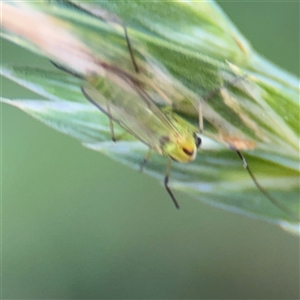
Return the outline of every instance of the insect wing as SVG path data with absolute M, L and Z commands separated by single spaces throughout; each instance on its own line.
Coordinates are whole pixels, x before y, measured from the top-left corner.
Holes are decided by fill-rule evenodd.
M 120 76 L 114 75 L 111 77 L 115 80 L 100 77 L 89 81 L 89 85 L 83 88 L 83 92 L 88 99 L 98 108 L 127 131 L 141 141 L 156 151 L 160 152 L 161 146 L 160 141 L 162 137 L 168 136 L 172 130 L 175 130 L 170 122 L 151 100 L 151 99 L 142 89 L 126 79 L 125 79 Z

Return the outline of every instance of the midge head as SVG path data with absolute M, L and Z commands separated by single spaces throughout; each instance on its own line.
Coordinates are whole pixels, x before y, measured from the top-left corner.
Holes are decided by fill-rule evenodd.
M 176 131 L 169 136 L 165 136 L 160 139 L 162 149 L 165 155 L 170 157 L 173 160 L 182 163 L 187 163 L 195 160 L 197 154 L 197 150 L 201 144 L 201 138 L 194 133 L 192 134 L 188 131 L 178 134 Z

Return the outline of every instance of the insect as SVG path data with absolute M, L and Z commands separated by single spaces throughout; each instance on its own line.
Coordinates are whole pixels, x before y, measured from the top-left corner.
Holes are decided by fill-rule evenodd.
M 171 190 L 168 185 L 172 160 L 181 163 L 187 163 L 196 159 L 197 151 L 201 144 L 201 138 L 197 135 L 198 129 L 191 125 L 186 121 L 171 111 L 166 111 L 162 112 L 151 99 L 136 80 L 117 68 L 106 66 L 108 75 L 104 78 L 94 75 L 89 76 L 85 78 L 88 84 L 81 87 L 83 95 L 94 105 L 108 116 L 110 125 L 112 140 L 116 141 L 113 126 L 114 121 L 128 132 L 149 147 L 149 151 L 144 160 L 143 165 L 146 163 L 152 151 L 167 157 L 167 169 L 164 181 L 164 186 L 178 209 L 179 205 Z M 53 63 L 56 67 L 70 73 L 71 72 Z
M 89 83 L 81 88 L 82 92 L 87 99 L 108 116 L 110 124 L 112 140 L 115 140 L 113 126 L 113 121 L 117 123 L 126 130 L 149 147 L 150 151 L 153 151 L 168 158 L 167 169 L 164 182 L 166 189 L 171 197 L 176 207 L 180 207 L 168 185 L 171 163 L 172 160 L 182 163 L 187 163 L 193 161 L 196 157 L 197 148 L 201 145 L 201 140 L 198 134 L 203 132 L 203 114 L 200 100 L 198 109 L 199 115 L 199 128 L 196 128 L 173 112 L 160 110 L 154 102 L 150 95 L 144 87 L 142 82 L 138 80 L 138 76 L 134 77 L 127 73 L 116 67 L 105 65 L 108 74 L 107 78 L 100 78 L 93 74 L 91 74 L 84 79 Z M 255 185 L 273 205 L 295 219 L 299 218 L 281 204 L 266 191 L 259 183 L 256 179 L 240 149 L 234 141 L 227 141 L 231 150 L 235 151 Z M 95 16 L 117 24 L 123 27 L 129 53 L 136 75 L 140 74 L 140 70 L 133 54 L 132 47 L 127 32 L 126 26 L 117 17 L 113 18 L 107 15 L 99 15 L 85 7 L 77 6 Z M 216 94 L 226 87 L 226 85 L 214 90 L 210 95 Z M 243 79 L 244 75 L 228 84 L 234 85 L 237 80 Z M 203 101 L 208 101 L 210 97 L 205 97 Z M 145 164 L 149 156 L 149 153 L 144 160 Z M 100 13 L 105 13 L 101 9 Z M 156 92 L 160 88 L 156 88 Z

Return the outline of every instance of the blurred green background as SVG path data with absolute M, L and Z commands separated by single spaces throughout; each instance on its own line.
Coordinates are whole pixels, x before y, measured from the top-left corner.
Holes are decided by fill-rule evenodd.
M 181 204 L 181 211 L 176 211 L 163 187 L 155 180 L 118 164 L 102 155 L 84 148 L 76 141 L 50 129 L 14 108 L 2 104 L 2 235 L 2 297 L 8 299 L 39 299 L 43 298 L 78 299 L 88 298 L 113 299 L 293 299 L 299 299 L 299 239 L 270 224 L 210 207 L 192 199 L 181 193 L 175 193 Z M 258 51 L 285 69 L 299 76 L 299 3 L 251 2 L 220 2 L 221 6 Z M 4 63 L 52 67 L 45 59 L 38 58 L 6 42 L 2 42 L 2 58 Z M 6 80 L 2 80 L 2 94 L 8 97 L 38 97 Z

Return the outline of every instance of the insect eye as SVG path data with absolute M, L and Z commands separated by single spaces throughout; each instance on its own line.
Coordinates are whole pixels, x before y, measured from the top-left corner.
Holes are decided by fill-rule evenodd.
M 195 136 L 195 142 L 197 149 L 199 148 L 202 142 L 201 138 L 196 135 Z
M 194 152 L 194 150 L 191 151 L 185 148 L 182 148 L 183 152 L 189 156 L 193 156 Z

